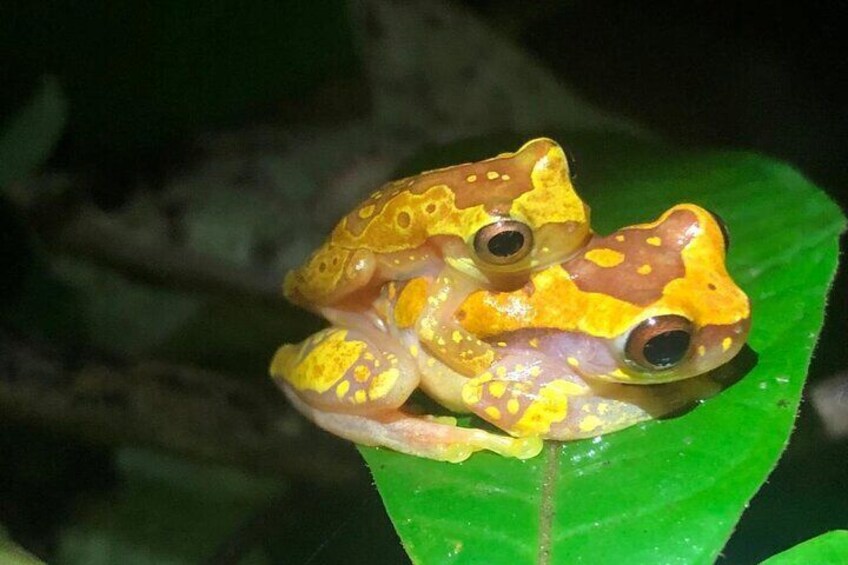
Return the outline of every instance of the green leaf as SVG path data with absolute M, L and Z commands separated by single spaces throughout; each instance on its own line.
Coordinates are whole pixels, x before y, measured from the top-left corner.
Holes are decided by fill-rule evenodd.
M 18 180 L 37 169 L 48 158 L 64 127 L 66 111 L 66 103 L 58 83 L 54 78 L 47 77 L 43 81 L 37 93 L 27 106 L 20 110 L 0 132 L 0 189 L 13 181 Z
M 739 382 L 682 416 L 647 423 L 597 439 L 563 443 L 549 442 L 540 457 L 522 462 L 482 452 L 461 464 L 440 463 L 401 455 L 384 449 L 362 448 L 390 515 L 412 560 L 417 563 L 565 563 L 585 559 L 594 562 L 662 562 L 713 563 L 746 505 L 774 467 L 789 438 L 810 358 L 823 320 L 825 296 L 837 265 L 838 237 L 846 225 L 838 207 L 793 168 L 761 156 L 739 152 L 692 152 L 605 136 L 584 134 L 556 136 L 577 156 L 578 189 L 592 207 L 594 228 L 602 234 L 630 224 L 652 220 L 674 203 L 695 202 L 721 215 L 729 226 L 732 239 L 728 269 L 753 302 L 753 325 L 747 358 L 756 363 Z M 453 159 L 485 156 L 482 145 Z M 518 147 L 514 139 L 484 151 Z
M 44 563 L 8 539 L 1 525 L 0 527 L 0 563 L 7 565 L 39 565 Z
M 818 565 L 841 564 L 848 562 L 848 530 L 836 530 L 821 535 L 797 545 L 764 561 L 763 565 L 802 565 L 813 563 Z

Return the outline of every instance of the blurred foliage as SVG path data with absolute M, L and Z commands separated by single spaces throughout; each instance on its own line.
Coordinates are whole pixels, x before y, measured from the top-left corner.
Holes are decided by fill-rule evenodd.
M 113 563 L 143 564 L 200 562 L 213 556 L 220 544 L 251 519 L 257 509 L 279 498 L 285 488 L 281 482 L 258 478 L 229 469 L 191 463 L 149 452 L 126 449 L 117 452 L 115 468 L 120 487 L 110 495 L 82 506 L 63 529 L 56 558 L 59 563 L 90 565 Z M 267 563 L 260 555 L 249 551 L 240 563 Z
M 43 563 L 27 552 L 18 546 L 5 539 L 0 530 L 0 562 L 6 565 L 37 565 Z
M 0 192 L 0 267 L 3 273 L 0 297 L 0 321 L 12 327 L 41 333 L 45 336 L 79 342 L 82 338 L 79 309 L 70 289 L 52 274 L 30 228 L 4 192 Z M 39 87 L 28 102 L 4 123 L 0 136 L 0 189 L 10 190 L 12 184 L 24 180 L 46 162 L 62 133 L 66 121 L 67 103 L 59 84 L 53 77 L 43 77 Z
M 16 114 L 8 124 L 4 124 L 0 140 L 0 187 L 6 187 L 10 182 L 21 179 L 39 168 L 48 157 L 63 131 L 66 117 L 66 101 L 55 78 L 48 77 L 43 79 L 41 85 L 30 102 Z
M 198 129 L 241 123 L 250 115 L 264 115 L 288 101 L 302 100 L 329 77 L 349 76 L 356 67 L 345 3 L 337 0 L 316 3 L 261 0 L 247 3 L 229 0 L 169 2 L 165 0 L 125 2 L 52 0 L 5 3 L 0 21 L 0 53 L 15 53 L 15 57 L 0 57 L 0 72 L 6 86 L 0 91 L 0 110 L 22 105 L 29 91 L 45 72 L 55 75 L 65 88 L 70 107 L 68 147 L 64 154 L 73 160 L 85 158 L 96 163 L 126 166 Z

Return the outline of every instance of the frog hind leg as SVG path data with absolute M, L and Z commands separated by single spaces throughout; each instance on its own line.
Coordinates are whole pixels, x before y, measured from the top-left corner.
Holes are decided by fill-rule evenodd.
M 270 369 L 271 376 L 279 383 L 284 384 L 309 404 L 326 410 L 355 413 L 368 413 L 376 410 L 396 408 L 403 404 L 418 384 L 419 377 L 414 364 L 403 352 L 387 350 L 374 343 L 389 340 L 379 338 L 378 331 L 371 332 L 334 326 L 317 332 L 298 345 L 287 344 L 279 348 L 272 361 Z
M 463 461 L 476 451 L 490 450 L 505 456 L 524 458 L 535 456 L 541 449 L 541 441 L 535 438 L 518 439 L 477 429 L 457 427 L 455 419 L 408 415 L 400 407 L 418 384 L 418 372 L 408 358 L 378 348 L 359 331 L 333 327 L 319 332 L 301 344 L 281 346 L 273 359 L 270 372 L 294 406 L 308 418 L 329 432 L 364 445 L 383 446 L 405 453 L 438 460 L 456 462 Z M 371 372 L 371 381 L 365 377 L 363 365 Z
M 421 343 L 431 354 L 454 370 L 467 376 L 475 376 L 486 370 L 495 361 L 495 352 L 491 346 L 464 329 L 454 316 L 462 303 L 471 292 L 479 288 L 472 282 L 460 277 L 450 269 L 443 269 L 431 287 L 427 302 L 416 323 L 417 333 Z
M 547 437 L 564 440 L 595 437 L 626 428 L 639 423 L 660 418 L 714 395 L 721 390 L 721 386 L 706 375 L 674 382 L 652 385 L 631 385 L 603 382 L 593 383 L 589 394 L 574 397 L 571 402 L 571 410 L 568 417 L 553 427 Z
M 462 389 L 463 401 L 469 409 L 484 419 L 516 436 L 537 435 L 546 439 L 571 440 L 599 436 L 668 414 L 698 400 L 715 394 L 718 386 L 709 379 L 699 378 L 657 385 L 629 385 L 601 382 L 587 382 L 571 367 L 557 359 L 532 352 L 511 354 L 498 361 L 487 371 L 467 382 Z
M 430 459 L 455 463 L 464 461 L 477 451 L 489 450 L 503 456 L 524 459 L 534 457 L 541 451 L 542 443 L 538 438 L 515 438 L 495 434 L 479 429 L 458 427 L 454 418 L 446 417 L 412 416 L 398 410 L 366 415 L 336 413 L 318 409 L 306 403 L 288 387 L 283 390 L 292 403 L 301 413 L 320 427 L 331 433 L 362 445 L 384 447 L 403 453 Z
M 574 399 L 589 393 L 589 387 L 571 368 L 555 359 L 537 352 L 508 354 L 496 362 L 486 371 L 466 382 L 462 389 L 462 402 L 473 412 L 485 420 L 515 436 L 522 437 L 536 436 L 546 438 L 554 437 L 552 432 L 568 418 L 573 409 Z

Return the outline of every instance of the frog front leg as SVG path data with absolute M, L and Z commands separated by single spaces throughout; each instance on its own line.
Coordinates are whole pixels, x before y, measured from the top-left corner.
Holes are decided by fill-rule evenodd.
M 488 369 L 495 359 L 495 353 L 491 346 L 464 329 L 456 319 L 454 315 L 467 296 L 479 288 L 475 283 L 467 279 L 452 269 L 446 267 L 429 287 L 429 294 L 416 323 L 417 334 L 422 345 L 434 356 L 456 371 L 468 376 L 478 375 Z
M 391 337 L 354 329 L 332 327 L 319 332 L 298 345 L 285 345 L 278 350 L 272 362 L 270 372 L 295 407 L 322 428 L 341 437 L 366 445 L 383 446 L 405 453 L 438 460 L 459 462 L 480 450 L 490 450 L 505 456 L 527 458 L 536 455 L 542 447 L 538 438 L 520 439 L 494 434 L 483 430 L 457 427 L 454 419 L 409 415 L 400 408 L 418 384 L 419 376 L 414 361 Z

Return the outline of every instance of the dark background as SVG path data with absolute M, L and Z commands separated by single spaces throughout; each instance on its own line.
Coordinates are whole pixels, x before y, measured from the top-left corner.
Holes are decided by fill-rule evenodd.
M 368 113 L 367 87 L 354 35 L 343 2 L 323 2 L 320 9 L 293 2 L 95 2 L 46 1 L 2 3 L 0 11 L 0 119 L 5 119 L 27 101 L 45 73 L 58 77 L 71 106 L 66 132 L 47 168 L 53 170 L 86 172 L 85 194 L 105 210 L 116 209 L 133 196 L 141 180 L 153 189 L 193 159 L 190 142 L 198 133 L 268 122 L 280 126 L 330 122 Z M 846 70 L 845 5 L 837 2 L 796 3 L 768 6 L 752 2 L 496 2 L 468 1 L 464 3 L 499 31 L 539 58 L 565 82 L 598 106 L 633 118 L 682 145 L 752 149 L 794 164 L 843 206 L 848 207 Z M 82 497 L 116 488 L 113 450 L 78 436 L 40 428 L 37 423 L 6 420 L 0 413 L 0 520 L 21 543 L 48 558 Z M 729 562 L 753 562 L 787 546 L 830 529 L 848 526 L 848 442 L 823 440 L 820 421 L 809 403 L 803 405 L 793 441 L 773 476 L 751 503 L 725 553 Z M 291 489 L 298 494 L 254 517 L 254 532 L 208 553 L 223 562 L 266 543 L 272 532 L 288 532 L 282 547 L 304 547 L 286 555 L 310 555 L 327 537 L 327 520 L 337 525 L 316 563 L 351 536 L 368 539 L 374 553 L 397 551 L 396 543 L 366 480 L 349 496 L 307 485 Z M 825 328 L 811 368 L 810 385 L 848 368 L 848 280 L 842 267 L 829 304 Z M 19 219 L 4 206 L 4 230 L 8 233 Z M 2 238 L 6 256 L 19 248 L 13 234 Z

